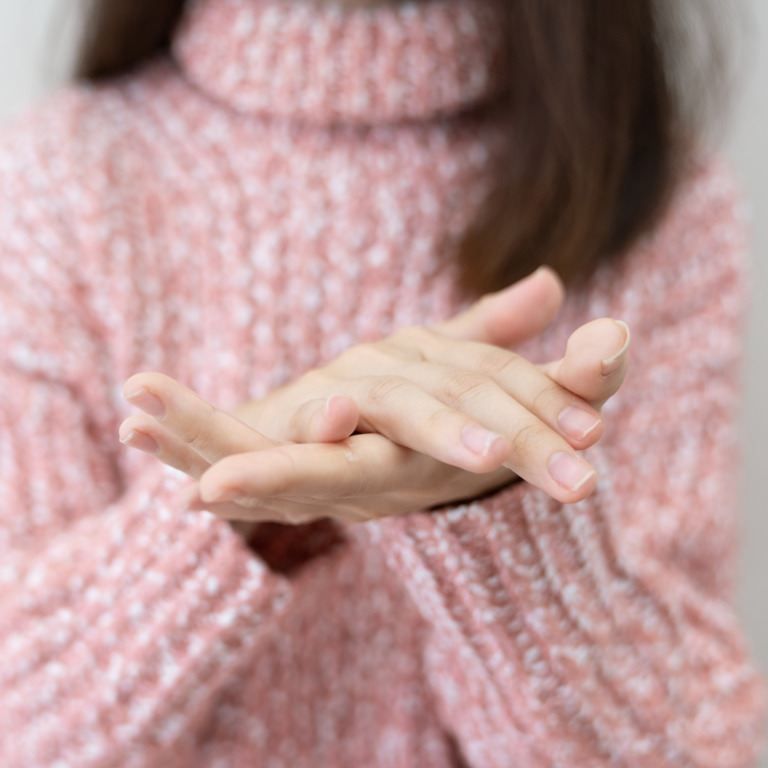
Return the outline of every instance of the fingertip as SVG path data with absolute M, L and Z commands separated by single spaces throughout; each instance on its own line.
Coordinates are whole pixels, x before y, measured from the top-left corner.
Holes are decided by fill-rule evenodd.
M 243 494 L 238 489 L 222 484 L 217 477 L 211 475 L 210 469 L 201 476 L 199 483 L 199 498 L 202 504 L 215 504 L 233 501 Z
M 454 463 L 461 468 L 474 473 L 486 473 L 497 469 L 504 464 L 511 451 L 511 445 L 505 437 L 499 434 L 485 429 L 475 424 L 466 424 L 460 435 L 463 448 L 460 455 Z
M 577 449 L 582 449 L 594 444 L 600 439 L 603 433 L 604 423 L 598 412 L 586 406 L 572 404 L 565 407 L 557 416 L 557 425 L 562 435 Z
M 316 435 L 310 442 L 338 442 L 351 436 L 357 428 L 359 420 L 359 412 L 355 401 L 347 396 L 333 395 L 326 400 L 321 413 L 322 417 L 320 428 L 320 434 Z
M 490 304 L 484 313 L 484 329 L 483 338 L 477 339 L 502 347 L 509 347 L 522 343 L 542 332 L 550 325 L 560 311 L 565 299 L 565 288 L 557 274 L 549 266 L 542 266 L 529 276 L 493 296 Z
M 133 431 L 133 427 L 135 420 L 134 416 L 128 416 L 120 425 L 118 431 L 118 438 L 122 443 L 128 435 Z
M 629 345 L 628 329 L 625 323 L 616 321 L 610 318 L 599 318 L 586 323 L 575 330 L 568 339 L 565 358 L 561 361 L 561 367 L 567 368 L 570 376 L 572 370 L 591 371 L 606 376 L 603 365 L 607 363 L 615 369 L 620 363 Z
M 292 442 L 305 444 L 310 443 L 335 443 L 346 439 L 352 435 L 357 428 L 359 420 L 359 412 L 355 401 L 350 397 L 339 395 L 333 395 L 325 400 L 319 398 L 305 403 L 292 415 L 290 430 L 285 437 Z
M 566 292 L 564 284 L 554 269 L 547 265 L 542 265 L 537 270 L 514 286 L 519 288 L 525 285 L 525 295 L 528 303 L 527 312 L 529 316 L 534 315 L 537 319 L 535 324 L 543 330 L 555 317 L 564 303 Z
M 182 511 L 204 511 L 207 507 L 200 493 L 199 483 L 193 483 L 185 488 L 180 492 L 178 497 L 180 507 Z
M 146 388 L 150 383 L 155 384 L 161 383 L 170 378 L 164 374 L 151 371 L 142 371 L 132 375 L 126 380 L 122 390 L 122 396 L 126 399 L 130 399 L 131 395 L 137 391 Z
M 597 473 L 594 467 L 577 454 L 566 453 L 561 451 L 551 457 L 548 464 L 549 473 L 555 484 L 553 496 L 563 503 L 573 503 L 585 499 L 595 490 L 597 483 Z
M 564 301 L 566 292 L 565 286 L 562 280 L 556 271 L 548 265 L 541 265 L 529 278 L 535 278 L 542 281 L 546 281 L 549 285 L 549 293 L 551 300 L 559 305 Z
M 144 387 L 144 373 L 137 373 L 128 378 L 125 382 L 121 394 L 125 400 L 130 400 L 131 396 Z

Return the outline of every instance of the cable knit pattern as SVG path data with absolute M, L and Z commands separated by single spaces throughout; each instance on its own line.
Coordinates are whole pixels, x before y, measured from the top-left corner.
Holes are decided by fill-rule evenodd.
M 495 0 L 434 0 L 368 9 L 345 10 L 332 4 L 316 6 L 306 2 L 230 0 L 214 3 L 193 1 L 176 42 L 175 51 L 193 82 L 239 110 L 318 123 L 357 122 L 365 124 L 423 118 L 467 108 L 502 90 L 504 80 L 498 68 L 502 64 L 504 36 Z
M 573 295 L 555 326 L 523 351 L 537 360 L 560 356 L 570 329 L 595 315 L 623 317 L 633 329 L 632 370 L 625 387 L 606 407 L 607 434 L 589 456 L 602 475 L 598 491 L 586 502 L 564 507 L 524 483 L 471 505 L 338 528 L 336 545 L 287 570 L 247 549 L 229 525 L 206 514 L 183 513 L 175 502 L 183 478 L 117 446 L 117 426 L 128 411 L 119 394 L 124 379 L 142 369 L 167 371 L 224 408 L 258 396 L 360 341 L 377 338 L 400 326 L 448 318 L 459 306 L 452 267 L 457 244 L 490 190 L 507 145 L 509 115 L 499 103 L 490 3 L 446 0 L 346 12 L 288 0 L 200 0 L 191 7 L 170 59 L 97 89 L 73 88 L 15 122 L 0 138 L 0 489 L 0 764 L 5 768 L 209 768 L 344 766 L 530 768 L 614 766 L 736 768 L 752 764 L 759 743 L 764 696 L 730 604 L 735 560 L 735 413 L 744 286 L 742 228 L 730 176 L 711 158 L 697 162 L 662 227 Z M 299 528 L 286 531 L 279 545 L 304 537 Z

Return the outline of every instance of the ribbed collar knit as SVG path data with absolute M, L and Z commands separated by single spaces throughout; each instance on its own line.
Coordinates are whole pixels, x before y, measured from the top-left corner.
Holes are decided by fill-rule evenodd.
M 503 30 L 499 0 L 428 0 L 363 8 L 346 8 L 297 0 L 192 0 L 173 44 L 174 55 L 190 80 L 208 94 L 242 112 L 318 124 L 345 123 L 365 124 L 421 120 L 462 111 L 487 101 L 503 90 Z

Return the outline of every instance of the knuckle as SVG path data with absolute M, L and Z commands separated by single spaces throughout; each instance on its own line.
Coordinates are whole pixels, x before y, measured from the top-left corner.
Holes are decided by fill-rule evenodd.
M 489 396 L 491 387 L 488 378 L 463 371 L 455 371 L 448 375 L 442 382 L 443 396 L 452 404 L 466 403 L 468 401 L 480 399 Z
M 418 425 L 424 434 L 437 435 L 441 435 L 445 433 L 445 427 L 452 423 L 452 417 L 457 413 L 448 408 L 438 408 L 427 415 L 423 422 Z
M 372 407 L 384 409 L 388 407 L 393 402 L 406 396 L 412 385 L 406 380 L 401 377 L 395 376 L 373 378 L 368 387 L 367 398 Z
M 195 448 L 199 448 L 201 444 L 205 443 L 203 427 L 198 420 L 194 420 L 184 425 L 180 431 L 179 436 L 184 443 Z
M 511 439 L 512 451 L 518 457 L 526 457 L 534 454 L 539 446 L 543 445 L 545 441 L 546 429 L 543 425 L 531 422 L 522 425 L 512 434 Z
M 561 393 L 561 389 L 554 383 L 545 384 L 533 395 L 530 405 L 530 410 L 537 414 L 541 414 L 548 413 L 551 409 L 551 405 L 557 402 Z
M 191 419 L 186 420 L 183 426 L 180 430 L 179 436 L 182 441 L 199 451 L 204 450 L 210 446 L 211 442 L 211 428 L 215 419 L 216 409 L 206 402 L 203 412 Z
M 479 367 L 486 375 L 495 380 L 511 380 L 519 375 L 523 359 L 515 353 L 497 348 L 491 347 L 480 356 Z

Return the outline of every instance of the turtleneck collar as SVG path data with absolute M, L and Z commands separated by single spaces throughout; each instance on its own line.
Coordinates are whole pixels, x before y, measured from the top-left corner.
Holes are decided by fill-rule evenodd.
M 436 0 L 351 9 L 299 0 L 192 0 L 173 43 L 174 55 L 188 78 L 206 93 L 242 112 L 320 124 L 343 123 L 369 124 L 428 119 L 437 115 L 456 113 L 486 102 L 503 90 L 504 77 L 501 69 L 504 39 L 499 0 Z

